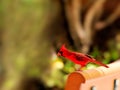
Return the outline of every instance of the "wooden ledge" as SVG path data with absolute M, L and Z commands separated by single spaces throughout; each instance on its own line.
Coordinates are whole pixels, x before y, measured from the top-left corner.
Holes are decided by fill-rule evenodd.
M 108 65 L 109 67 L 110 68 L 100 67 L 93 69 L 81 71 L 76 71 L 72 73 L 69 75 L 66 83 L 65 90 L 92 90 L 88 88 L 92 88 L 90 87 L 95 86 L 97 87 L 97 90 L 109 90 L 113 90 L 114 85 L 114 81 L 115 79 L 119 79 L 120 81 L 120 60 L 117 61 Z M 105 85 L 109 85 L 108 88 L 109 87 L 108 89 L 106 88 L 107 86 Z M 119 87 L 120 89 L 120 84 Z M 104 89 L 105 87 L 106 89 Z M 118 90 L 120 90 L 119 88 Z M 107 81 L 107 84 L 106 83 Z M 110 89 L 111 88 L 113 89 Z

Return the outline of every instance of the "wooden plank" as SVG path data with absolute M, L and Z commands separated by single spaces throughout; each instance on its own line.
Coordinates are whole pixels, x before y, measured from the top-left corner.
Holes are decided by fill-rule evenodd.
M 113 89 L 115 88 L 115 81 L 116 79 L 119 83 L 120 79 L 120 60 L 117 61 L 108 65 L 110 67 L 108 68 L 100 67 L 93 69 L 81 71 L 77 71 L 72 73 L 68 76 L 67 82 L 65 88 L 65 90 L 116 90 L 120 90 L 120 86 L 118 82 L 116 88 L 117 89 Z

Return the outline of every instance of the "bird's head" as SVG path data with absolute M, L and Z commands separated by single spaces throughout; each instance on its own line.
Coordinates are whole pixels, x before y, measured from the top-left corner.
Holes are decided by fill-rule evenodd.
M 61 52 L 60 50 L 57 54 L 58 56 L 62 56 L 63 54 L 62 50 Z
M 57 55 L 59 56 L 63 56 L 64 51 L 66 50 L 65 45 L 64 43 L 58 52 Z

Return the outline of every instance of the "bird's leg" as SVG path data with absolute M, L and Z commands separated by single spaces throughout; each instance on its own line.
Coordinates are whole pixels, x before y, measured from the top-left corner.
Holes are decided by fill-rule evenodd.
M 85 66 L 79 65 L 75 65 L 75 71 L 82 71 L 86 69 Z
M 78 65 L 75 65 L 75 71 L 82 71 L 82 66 Z

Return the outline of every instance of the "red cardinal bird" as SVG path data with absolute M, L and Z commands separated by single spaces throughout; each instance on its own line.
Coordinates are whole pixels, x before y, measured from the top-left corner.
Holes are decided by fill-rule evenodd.
M 97 64 L 101 66 L 103 66 L 107 68 L 108 68 L 108 66 L 100 62 L 95 60 L 95 59 L 90 56 L 89 55 L 80 53 L 74 52 L 71 51 L 66 48 L 65 45 L 62 45 L 62 46 L 58 52 L 57 56 L 58 54 L 58 56 L 62 56 L 70 60 L 75 63 L 80 65 L 81 67 L 81 68 L 85 66 L 87 64 L 91 62 Z

